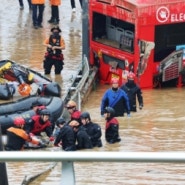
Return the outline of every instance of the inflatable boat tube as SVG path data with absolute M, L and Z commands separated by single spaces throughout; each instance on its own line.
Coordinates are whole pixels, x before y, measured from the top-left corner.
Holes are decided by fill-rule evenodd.
M 50 121 L 52 122 L 54 128 L 55 121 L 60 117 L 62 113 L 64 108 L 64 104 L 61 98 L 57 97 L 45 96 L 28 96 L 30 97 L 23 98 L 19 100 L 12 102 L 0 104 L 0 124 L 2 132 L 2 134 L 6 134 L 6 129 L 12 126 L 13 126 L 14 119 L 17 117 L 23 117 L 24 119 L 28 119 L 32 117 L 34 115 L 36 115 L 36 113 L 32 108 L 32 104 L 36 102 L 40 102 L 38 103 L 47 107 L 46 108 L 51 112 L 51 117 Z

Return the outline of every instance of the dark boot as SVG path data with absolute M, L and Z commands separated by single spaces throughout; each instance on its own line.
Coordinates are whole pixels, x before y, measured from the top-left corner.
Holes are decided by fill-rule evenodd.
M 49 21 L 48 19 L 48 23 L 53 23 L 54 21 L 54 19 L 52 17 Z

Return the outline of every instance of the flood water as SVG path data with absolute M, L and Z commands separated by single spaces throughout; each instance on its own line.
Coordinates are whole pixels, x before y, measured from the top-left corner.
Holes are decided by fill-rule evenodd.
M 110 145 L 106 143 L 104 138 L 105 126 L 105 122 L 104 118 L 100 116 L 100 104 L 102 95 L 109 86 L 99 86 L 92 92 L 87 101 L 83 106 L 83 110 L 90 112 L 93 121 L 101 125 L 103 134 L 102 138 L 104 147 L 92 149 L 95 151 L 140 152 L 172 152 L 170 151 L 184 152 L 185 130 L 185 111 L 184 107 L 185 103 L 185 88 L 170 88 L 151 90 L 143 90 L 144 104 L 143 110 L 131 114 L 131 118 L 123 117 L 118 119 L 120 123 L 120 134 L 122 142 Z M 48 1 L 46 1 L 43 24 L 44 28 L 36 30 L 32 28 L 31 13 L 28 8 L 27 1 L 24 1 L 25 7 L 24 11 L 19 10 L 18 1 L 12 0 L 7 0 L 0 8 L 0 60 L 9 59 L 25 65 L 43 73 L 42 64 L 45 48 L 42 44 L 45 38 L 49 35 L 51 27 L 47 22 L 50 18 L 50 9 Z M 76 179 L 76 185 L 136 185 L 180 185 L 185 184 L 185 164 L 151 163 L 109 163 L 97 162 L 85 163 L 79 162 L 74 164 Z M 56 76 L 52 73 L 49 77 L 53 80 L 61 84 L 63 94 L 70 85 L 72 77 L 76 75 L 76 70 L 81 60 L 82 41 L 81 36 L 81 12 L 78 1 L 76 1 L 77 6 L 77 10 L 76 14 L 71 14 L 70 1 L 63 0 L 60 9 L 60 26 L 62 30 L 62 34 L 66 43 L 66 49 L 64 52 L 65 61 L 64 69 L 60 75 Z M 6 163 L 9 180 L 9 185 L 20 185 L 26 175 L 29 176 L 37 174 L 41 172 L 53 163 L 47 162 L 28 162 L 9 162 Z M 35 180 L 31 185 L 55 185 L 60 184 L 61 172 L 61 164 L 59 163 L 54 169 Z M 58 148 L 46 148 L 52 151 L 58 150 Z

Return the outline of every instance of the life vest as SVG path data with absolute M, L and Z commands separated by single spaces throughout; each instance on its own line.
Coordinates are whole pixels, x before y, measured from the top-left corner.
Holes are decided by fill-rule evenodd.
M 52 46 L 60 46 L 60 43 L 61 37 L 60 34 L 58 38 L 53 38 L 52 34 L 49 38 L 49 44 Z M 48 53 L 51 55 L 59 55 L 63 52 L 59 49 L 56 49 L 54 54 L 53 51 L 51 48 L 47 48 Z
M 49 120 L 43 124 L 40 123 L 40 115 L 36 115 L 31 118 L 34 120 L 34 124 L 33 128 L 31 132 L 34 134 L 38 134 L 46 129 L 46 127 L 52 126 L 51 125 L 51 124 Z
M 115 118 L 113 118 L 109 120 L 106 122 L 106 131 L 110 126 L 111 124 L 118 125 L 119 124 L 117 119 Z

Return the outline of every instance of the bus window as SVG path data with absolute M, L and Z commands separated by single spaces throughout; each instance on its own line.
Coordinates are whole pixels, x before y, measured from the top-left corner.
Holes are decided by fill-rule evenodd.
M 134 44 L 134 28 L 135 28 L 133 24 L 117 19 L 95 12 L 93 12 L 93 32 L 92 38 L 93 36 L 93 41 L 95 41 L 103 44 L 112 47 L 128 52 L 133 53 L 134 51 L 133 42 Z

